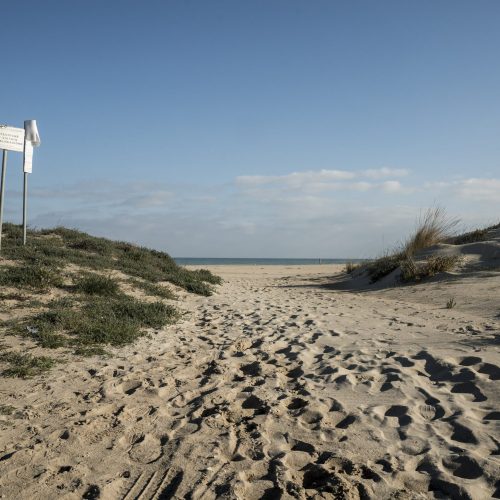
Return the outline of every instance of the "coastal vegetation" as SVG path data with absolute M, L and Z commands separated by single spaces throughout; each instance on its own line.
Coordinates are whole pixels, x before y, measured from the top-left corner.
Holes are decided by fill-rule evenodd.
M 35 347 L 43 349 L 64 349 L 79 356 L 106 354 L 106 346 L 120 346 L 133 342 L 140 337 L 177 321 L 181 317 L 177 295 L 172 288 L 206 296 L 211 295 L 222 279 L 206 270 L 191 271 L 177 265 L 168 254 L 123 242 L 116 242 L 61 227 L 51 230 L 29 231 L 27 244 L 23 247 L 21 227 L 5 223 L 0 262 L 0 308 L 7 318 L 0 326 L 3 336 L 15 335 L 30 339 Z M 52 367 L 56 361 L 44 355 L 39 356 L 7 349 L 2 345 L 4 351 L 0 356 L 0 364 L 4 366 L 3 375 L 25 377 L 40 373 Z
M 419 218 L 415 230 L 407 240 L 393 251 L 387 253 L 381 257 L 372 261 L 361 267 L 368 274 L 373 284 L 398 269 L 401 271 L 400 276 L 402 282 L 415 282 L 445 272 L 452 271 L 461 260 L 458 255 L 422 255 L 427 249 L 443 243 L 454 245 L 460 245 L 482 241 L 486 241 L 491 231 L 500 228 L 499 224 L 456 235 L 456 229 L 460 220 L 448 216 L 443 208 L 435 207 L 428 210 Z M 352 273 L 354 269 L 351 265 L 347 269 L 347 273 Z

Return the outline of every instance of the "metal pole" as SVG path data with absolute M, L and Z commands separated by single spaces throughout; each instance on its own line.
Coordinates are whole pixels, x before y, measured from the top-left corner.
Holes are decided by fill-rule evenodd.
M 23 245 L 26 245 L 27 222 L 27 199 L 28 177 L 28 173 L 24 171 L 24 179 L 23 200 Z
M 4 201 L 5 179 L 6 172 L 7 156 L 7 150 L 3 149 L 2 170 L 1 178 L 0 193 L 0 251 L 1 249 L 2 230 L 3 222 L 3 213 Z

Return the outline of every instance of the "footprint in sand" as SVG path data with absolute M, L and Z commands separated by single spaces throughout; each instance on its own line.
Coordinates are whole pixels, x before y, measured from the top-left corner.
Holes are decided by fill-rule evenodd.
M 430 405 L 423 405 L 419 407 L 419 412 L 422 417 L 426 420 L 431 421 L 435 419 L 437 410 L 434 406 Z

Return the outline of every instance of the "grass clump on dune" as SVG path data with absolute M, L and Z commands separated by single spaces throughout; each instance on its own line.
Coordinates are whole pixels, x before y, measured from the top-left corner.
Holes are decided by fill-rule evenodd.
M 400 253 L 386 255 L 368 264 L 367 270 L 372 282 L 376 282 L 389 274 L 398 268 L 401 264 L 404 259 L 404 255 Z
M 403 281 L 409 281 L 426 277 L 448 270 L 452 267 L 450 258 L 443 257 L 437 262 L 427 260 L 424 265 L 417 266 L 413 259 L 417 252 L 446 241 L 452 236 L 455 228 L 459 222 L 457 219 L 449 218 L 442 207 L 428 209 L 418 221 L 415 231 L 399 249 L 376 260 L 367 265 L 367 270 L 372 282 L 376 282 L 401 267 Z
M 452 244 L 456 245 L 460 245 L 479 242 L 485 241 L 489 240 L 490 232 L 495 230 L 500 229 L 500 224 L 496 224 L 485 228 L 481 228 L 462 234 L 458 236 L 453 239 Z
M 0 284 L 9 287 L 26 288 L 41 292 L 53 287 L 61 287 L 63 284 L 63 278 L 60 269 L 55 265 L 49 265 L 40 263 L 41 262 L 27 262 L 20 265 L 6 267 L 0 270 Z
M 361 264 L 360 264 L 350 261 L 351 262 L 347 262 L 345 266 L 345 272 L 348 274 L 352 274 L 353 272 L 361 267 Z
M 2 242 L 2 256 L 19 262 L 31 264 L 36 263 L 49 267 L 56 267 L 70 264 L 97 271 L 107 271 L 116 270 L 135 278 L 139 278 L 152 283 L 169 282 L 191 292 L 203 295 L 211 295 L 214 290 L 213 285 L 221 284 L 221 279 L 207 270 L 189 270 L 176 264 L 174 260 L 166 253 L 123 242 L 117 242 L 89 235 L 79 231 L 61 227 L 38 231 L 29 230 L 27 246 L 22 246 L 22 232 L 18 226 L 11 224 L 4 224 L 4 238 Z
M 94 273 L 86 273 L 74 279 L 75 289 L 78 291 L 89 295 L 112 296 L 116 296 L 120 292 L 120 288 L 118 282 L 110 276 L 105 276 Z
M 145 302 L 122 294 L 114 297 L 104 296 L 95 296 L 90 298 L 82 304 L 68 299 L 57 300 L 49 304 L 49 309 L 25 319 L 17 327 L 17 331 L 32 338 L 40 345 L 47 348 L 55 348 L 65 346 L 95 346 L 101 344 L 117 346 L 130 343 L 146 333 L 145 328 L 161 328 L 176 321 L 179 316 L 178 311 L 172 306 L 159 301 L 155 302 Z
M 413 256 L 417 252 L 443 242 L 450 238 L 454 232 L 459 220 L 448 217 L 445 211 L 442 207 L 436 207 L 427 210 L 417 223 L 417 227 L 413 235 L 404 243 L 403 253 L 408 256 Z
M 460 256 L 431 256 L 426 258 L 423 263 L 417 263 L 410 257 L 401 262 L 401 278 L 403 282 L 418 281 L 426 278 L 431 277 L 443 272 L 447 272 L 452 270 L 460 259 Z
M 127 282 L 136 288 L 140 288 L 146 295 L 153 296 L 161 297 L 161 298 L 174 300 L 178 297 L 172 292 L 172 290 L 162 285 L 136 279 L 131 279 Z
M 0 286 L 14 288 L 0 294 L 0 299 L 15 301 L 6 305 L 11 317 L 2 324 L 8 334 L 18 334 L 32 339 L 40 348 L 70 348 L 77 356 L 106 355 L 105 346 L 120 346 L 133 342 L 153 329 L 159 329 L 176 321 L 181 316 L 177 308 L 165 301 L 177 298 L 165 282 L 173 283 L 187 291 L 210 296 L 221 280 L 207 270 L 191 271 L 178 265 L 168 254 L 123 242 L 117 242 L 92 236 L 79 231 L 63 228 L 28 232 L 28 243 L 22 244 L 22 227 L 6 223 L 4 227 L 0 265 Z M 48 358 L 14 357 L 10 355 L 2 360 L 11 365 L 7 374 L 18 376 L 29 376 L 49 367 Z M 19 362 L 19 373 L 14 372 L 16 358 Z
M 0 355 L 0 361 L 9 364 L 8 368 L 2 372 L 2 376 L 12 377 L 27 378 L 44 372 L 53 367 L 56 361 L 51 358 L 43 356 L 37 357 L 27 354 L 8 352 Z

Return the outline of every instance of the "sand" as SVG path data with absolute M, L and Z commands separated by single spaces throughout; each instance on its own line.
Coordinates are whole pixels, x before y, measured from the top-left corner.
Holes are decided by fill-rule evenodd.
M 187 313 L 178 324 L 144 338 L 131 347 L 113 350 L 113 357 L 75 359 L 31 380 L 0 379 L 1 404 L 16 408 L 12 415 L 0 415 L 0 495 L 8 499 L 59 498 L 149 499 L 170 498 L 269 498 L 403 498 L 500 498 L 499 392 L 500 275 L 472 275 L 464 281 L 437 281 L 406 287 L 363 291 L 350 289 L 337 266 L 224 266 L 210 269 L 226 280 L 214 296 L 207 298 L 184 294 L 180 303 Z M 444 305 L 450 296 L 456 297 L 457 307 L 447 310 Z

